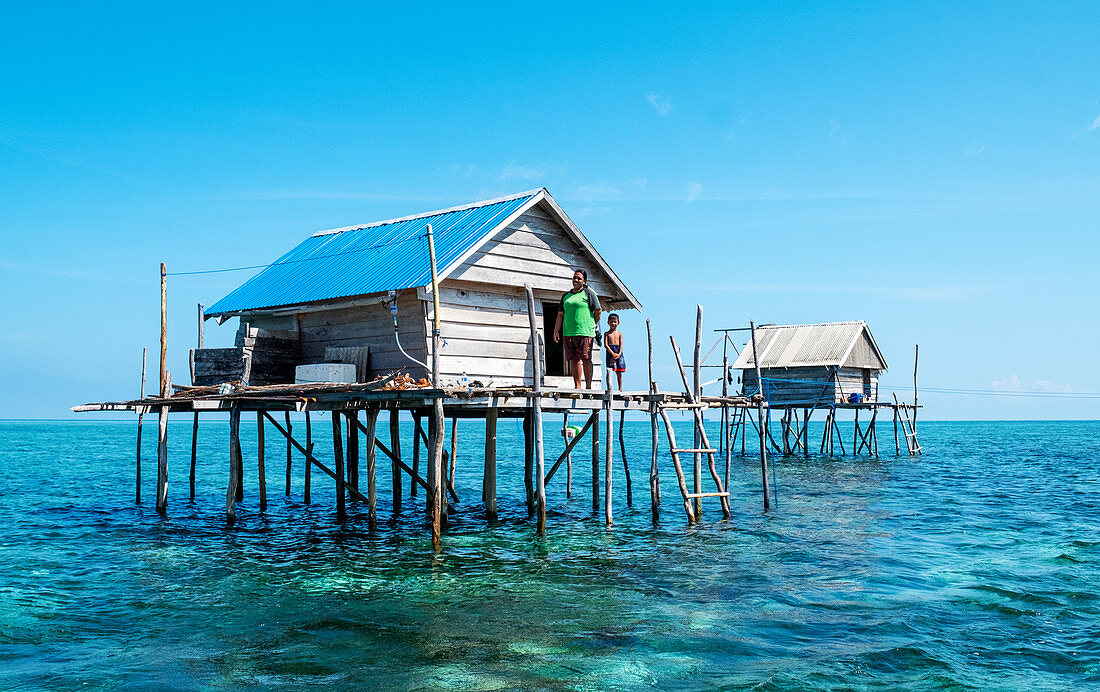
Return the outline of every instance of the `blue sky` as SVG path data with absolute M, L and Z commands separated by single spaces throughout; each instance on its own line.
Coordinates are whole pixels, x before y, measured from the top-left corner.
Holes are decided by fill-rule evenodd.
M 1099 418 L 1100 400 L 935 393 L 931 388 L 1067 394 L 1100 392 L 1096 363 L 1100 193 L 1100 6 L 1085 3 L 835 4 L 725 3 L 708 6 L 485 5 L 475 13 L 456 6 L 379 9 L 356 3 L 319 6 L 278 3 L 160 10 L 145 5 L 9 7 L 0 30 L 0 283 L 6 318 L 0 334 L 0 418 L 64 417 L 72 404 L 136 395 L 142 345 L 155 351 L 159 334 L 159 261 L 178 272 L 267 263 L 316 230 L 384 219 L 546 186 L 638 296 L 655 325 L 662 386 L 677 387 L 666 336 L 691 341 L 695 303 L 704 305 L 706 327 L 867 319 L 891 367 L 883 382 L 909 387 L 914 343 L 920 343 L 926 418 Z M 197 301 L 210 304 L 248 277 L 233 273 L 171 278 L 169 368 L 185 382 Z M 644 344 L 644 321 L 624 314 L 627 346 Z M 231 342 L 233 326 L 207 327 L 212 345 Z M 635 357 L 627 387 L 644 388 L 643 361 Z

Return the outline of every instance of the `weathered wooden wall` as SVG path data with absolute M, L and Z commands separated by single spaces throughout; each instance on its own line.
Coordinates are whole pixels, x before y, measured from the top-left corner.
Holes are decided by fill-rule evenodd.
M 838 368 L 820 366 L 812 367 L 763 369 L 762 374 L 766 381 L 768 401 L 774 405 L 829 405 L 833 403 L 846 403 L 850 394 L 857 393 L 864 395 L 863 368 Z M 742 393 L 750 396 L 758 390 L 755 370 L 744 370 L 742 377 Z M 878 372 L 871 371 L 870 384 L 871 396 L 864 401 L 875 402 L 878 384 Z
M 590 287 L 603 299 L 614 301 L 625 300 L 615 289 L 612 283 L 596 263 L 587 257 L 580 247 L 557 222 L 553 220 L 537 206 L 522 215 L 465 261 L 449 278 L 456 280 L 500 286 L 522 286 L 525 282 L 534 288 L 561 293 L 570 289 L 572 274 L 576 268 L 584 269 L 588 274 Z
M 478 380 L 485 384 L 492 382 L 497 385 L 530 384 L 532 376 L 530 333 L 526 301 L 522 288 L 446 280 L 440 287 L 441 335 L 445 341 L 440 358 L 441 379 L 447 383 L 459 381 L 464 373 L 470 381 Z M 539 332 L 547 344 L 552 338 L 552 333 L 543 333 L 541 316 L 544 302 L 556 304 L 560 297 L 560 292 L 536 291 L 536 304 L 539 314 Z M 572 378 L 547 376 L 545 382 L 549 387 L 572 387 Z M 602 358 L 602 351 L 595 348 L 593 358 L 596 363 L 593 386 L 602 381 L 597 359 Z M 428 304 L 428 320 L 432 315 L 432 306 Z

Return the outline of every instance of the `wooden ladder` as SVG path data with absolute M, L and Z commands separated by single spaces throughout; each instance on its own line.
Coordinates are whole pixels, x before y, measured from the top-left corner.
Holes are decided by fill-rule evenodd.
M 724 488 L 716 467 L 715 458 L 717 450 L 712 448 L 702 425 L 701 409 L 704 405 L 693 405 L 657 403 L 657 409 L 663 421 L 668 441 L 670 451 L 689 524 L 694 524 L 697 520 L 692 501 L 697 498 L 714 497 L 720 498 L 724 518 L 730 518 L 729 492 Z M 716 486 L 717 491 L 693 493 L 689 489 L 679 454 L 691 454 L 698 453 L 707 455 L 710 474 Z M 695 428 L 703 445 L 701 448 L 681 448 L 677 446 L 675 434 L 667 412 L 667 408 L 678 409 L 691 409 L 694 415 Z
M 901 411 L 903 415 L 902 420 L 902 431 L 905 437 L 907 448 L 910 455 L 922 455 L 922 449 L 917 440 L 917 437 L 914 429 L 907 409 L 901 406 L 899 402 L 896 393 L 893 397 L 896 405 Z

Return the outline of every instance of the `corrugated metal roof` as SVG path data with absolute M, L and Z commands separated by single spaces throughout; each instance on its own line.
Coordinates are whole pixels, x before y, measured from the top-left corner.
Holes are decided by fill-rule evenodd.
M 821 324 L 756 327 L 756 342 L 761 354 L 760 368 L 778 368 L 812 366 L 842 366 L 856 342 L 867 329 L 867 323 L 860 321 Z M 747 369 L 756 367 L 751 337 L 733 367 L 739 369 Z M 871 337 L 873 348 L 885 367 L 885 362 Z
M 430 265 L 426 234 L 427 225 L 432 224 L 438 271 L 443 271 L 542 191 L 535 190 L 510 197 L 403 218 L 321 232 L 311 236 L 206 310 L 206 314 L 212 316 L 368 294 L 427 285 L 430 281 Z

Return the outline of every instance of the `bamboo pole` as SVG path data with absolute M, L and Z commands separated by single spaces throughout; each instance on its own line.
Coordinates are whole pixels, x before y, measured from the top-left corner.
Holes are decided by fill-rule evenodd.
M 809 440 L 809 424 L 813 409 L 807 408 L 804 411 L 803 429 L 802 433 L 803 437 L 803 447 L 804 455 L 807 460 L 810 456 L 808 438 Z
M 237 428 L 231 429 L 231 434 L 236 438 L 235 445 L 231 448 L 236 452 L 232 462 L 236 465 L 237 475 L 237 486 L 235 490 L 235 500 L 240 503 L 244 498 L 244 479 L 243 456 L 239 436 L 239 419 Z
M 345 469 L 343 443 L 339 411 L 332 411 L 331 415 L 333 438 L 334 467 L 336 486 L 336 504 L 338 521 L 342 521 L 346 518 L 345 495 Z
M 265 449 L 264 418 L 261 411 L 257 411 L 257 463 L 260 510 L 264 512 L 267 508 L 266 482 L 265 465 Z
M 395 459 L 391 459 L 392 497 L 393 512 L 397 515 L 401 510 L 402 504 L 401 469 L 398 464 L 401 457 L 400 410 L 395 407 L 389 410 L 390 447 Z
M 896 455 L 900 455 L 900 446 L 898 432 L 898 406 L 896 402 L 892 408 L 893 414 L 893 432 L 895 444 L 895 449 Z
M 146 407 L 140 407 L 138 413 L 136 451 L 135 504 L 141 504 L 141 474 L 142 452 L 142 434 L 143 418 Z M 147 354 L 147 347 L 143 347 L 142 358 L 142 371 L 141 378 L 140 399 L 145 399 L 145 393 Z
M 193 415 L 193 422 L 191 446 L 191 453 L 189 477 L 189 493 L 190 501 L 193 502 L 195 498 L 196 486 L 197 446 L 197 439 L 199 427 L 199 415 L 196 411 Z
M 756 399 L 759 424 L 758 428 L 760 441 L 760 454 L 762 477 L 762 484 L 765 512 L 770 511 L 770 492 L 768 474 L 768 464 L 765 431 L 763 427 L 764 417 L 764 403 L 762 377 L 760 363 L 760 353 L 757 348 L 755 323 L 750 320 L 750 327 L 753 352 L 753 358 L 757 381 L 758 390 Z
M 226 495 L 226 510 L 227 522 L 231 524 L 235 522 L 236 518 L 235 508 L 237 499 L 237 489 L 240 483 L 239 468 L 236 460 L 240 457 L 239 444 L 240 409 L 238 405 L 232 405 L 230 409 L 229 422 L 229 476 Z
M 163 406 L 158 409 L 158 469 L 157 478 L 156 509 L 159 514 L 163 515 L 167 514 L 167 495 L 168 477 L 167 454 L 167 428 L 169 407 Z
M 660 496 L 660 489 L 658 463 L 658 451 L 659 441 L 657 417 L 657 403 L 655 398 L 650 401 L 651 447 L 650 488 L 651 496 L 651 511 L 654 522 L 659 518 Z M 649 318 L 646 318 L 648 362 L 648 374 L 649 390 L 651 394 L 656 394 L 657 390 L 653 370 L 653 345 L 651 324 Z
M 485 504 L 486 518 L 491 522 L 496 520 L 497 514 L 496 465 L 496 445 L 498 408 L 494 406 L 489 406 L 486 411 L 486 422 L 483 483 L 483 500 Z

